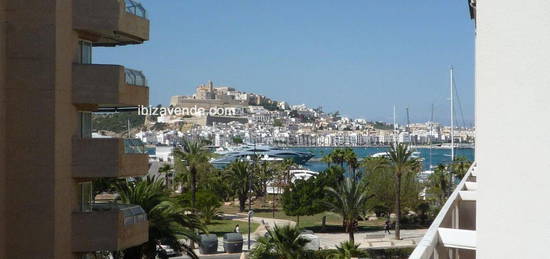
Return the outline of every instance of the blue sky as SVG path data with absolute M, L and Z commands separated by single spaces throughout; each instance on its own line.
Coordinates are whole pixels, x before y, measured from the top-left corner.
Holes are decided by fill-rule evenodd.
M 449 120 L 449 65 L 454 64 L 457 86 L 462 103 L 466 125 L 474 122 L 474 24 L 469 18 L 466 0 L 448 0 L 400 1 L 348 0 L 344 1 L 324 0 L 142 0 L 151 22 L 151 40 L 143 45 L 94 49 L 94 63 L 119 64 L 144 71 L 149 81 L 151 104 L 168 104 L 171 95 L 191 95 L 197 85 L 212 80 L 218 85 L 232 86 L 240 90 L 262 94 L 277 100 L 284 100 L 292 104 L 306 104 L 312 107 L 322 106 L 328 112 L 338 111 L 347 116 L 372 120 L 392 121 L 393 105 L 397 106 L 398 122 L 405 122 L 405 107 L 409 106 L 411 122 L 425 121 L 430 118 L 431 104 L 435 103 L 435 120 L 448 124 Z

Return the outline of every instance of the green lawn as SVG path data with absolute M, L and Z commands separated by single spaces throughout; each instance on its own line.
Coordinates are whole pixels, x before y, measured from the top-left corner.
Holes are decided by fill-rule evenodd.
M 333 213 L 327 212 L 322 213 L 311 216 L 301 216 L 299 222 L 299 226 L 303 228 L 309 229 L 319 233 L 326 232 L 343 232 L 342 221 L 339 215 Z M 384 219 L 380 219 L 375 221 L 359 221 L 359 231 L 382 230 L 384 223 Z M 276 211 L 274 218 L 291 220 L 296 222 L 298 217 L 292 216 L 288 216 L 282 211 Z M 257 212 L 254 216 L 261 217 L 272 218 L 273 215 L 272 212 Z M 323 216 L 327 216 L 325 229 L 322 229 L 322 220 Z
M 223 234 L 228 233 L 234 232 L 235 224 L 239 224 L 241 234 L 242 233 L 248 233 L 248 223 L 246 222 L 241 222 L 229 220 L 212 220 L 212 222 L 211 223 L 207 225 L 208 230 L 211 234 L 215 234 L 218 236 L 223 236 Z M 251 224 L 252 230 L 253 233 L 256 230 L 259 225 L 260 224 L 254 223 Z
M 312 230 L 317 233 L 330 232 L 330 233 L 343 232 L 342 221 L 339 215 L 329 212 L 325 212 L 311 216 L 301 216 L 299 224 L 300 227 Z M 373 221 L 359 221 L 358 231 L 364 231 L 383 230 L 385 219 L 380 219 Z M 253 204 L 253 209 L 255 212 L 255 216 L 260 217 L 271 218 L 273 217 L 272 208 L 263 202 L 258 201 Z M 297 216 L 287 216 L 281 208 L 276 208 L 275 214 L 275 218 L 297 221 Z M 230 213 L 234 214 L 239 212 L 237 206 L 224 206 L 220 209 L 225 213 Z M 322 229 L 322 217 L 327 215 L 326 225 L 324 229 Z M 243 225 L 239 224 L 242 230 Z

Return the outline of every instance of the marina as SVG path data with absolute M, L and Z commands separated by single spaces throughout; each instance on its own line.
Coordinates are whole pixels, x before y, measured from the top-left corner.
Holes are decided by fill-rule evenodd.
M 433 149 L 422 147 L 416 147 L 416 151 L 420 153 L 420 158 L 423 158 L 423 162 L 424 170 L 429 170 L 430 165 L 435 166 L 439 164 L 445 164 L 451 162 L 451 149 L 433 148 Z M 327 168 L 327 164 L 320 161 L 322 157 L 330 153 L 335 148 L 325 147 L 304 147 L 300 148 L 288 148 L 292 150 L 303 152 L 310 152 L 314 155 L 308 162 L 304 164 L 304 167 L 314 171 L 321 171 Z M 356 153 L 359 158 L 364 158 L 378 153 L 385 152 L 390 148 L 387 147 L 351 147 L 354 152 Z M 469 161 L 474 161 L 475 155 L 474 149 L 466 148 L 455 149 L 455 156 L 465 156 Z

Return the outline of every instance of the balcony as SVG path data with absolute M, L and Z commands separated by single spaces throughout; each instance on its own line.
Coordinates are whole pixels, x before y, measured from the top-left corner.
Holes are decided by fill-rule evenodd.
M 81 110 L 87 110 L 94 111 L 101 107 L 114 107 L 135 106 L 142 105 L 147 106 L 149 102 L 149 90 L 146 79 L 142 72 L 135 70 L 128 69 L 118 65 L 84 64 L 77 64 L 75 63 L 72 70 L 73 94 L 72 98 L 75 105 Z
M 476 233 L 476 192 L 478 187 L 477 182 L 476 162 L 474 162 L 462 180 L 441 209 L 439 213 L 428 230 L 408 259 L 438 259 L 442 258 L 449 259 L 453 259 L 458 258 L 463 259 L 476 258 L 476 252 L 477 242 Z
M 146 214 L 140 206 L 134 205 L 110 204 L 106 203 L 102 204 L 92 204 L 92 211 L 88 212 L 74 212 L 72 215 L 72 246 L 74 252 L 109 251 L 116 251 L 142 244 L 148 240 L 148 229 L 149 225 Z
M 73 0 L 73 27 L 80 35 L 80 37 L 92 41 L 94 46 L 111 46 L 133 44 L 140 44 L 149 39 L 149 21 L 146 15 L 146 11 L 139 2 L 132 0 Z
M 72 164 L 73 178 L 81 178 L 120 177 L 143 176 L 147 174 L 149 169 L 148 158 L 144 145 L 140 140 L 136 139 L 102 138 L 74 138 L 72 145 L 73 160 Z

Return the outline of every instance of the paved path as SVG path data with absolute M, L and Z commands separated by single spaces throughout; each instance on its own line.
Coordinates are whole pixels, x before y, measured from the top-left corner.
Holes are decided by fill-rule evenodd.
M 402 240 L 397 240 L 393 239 L 393 230 L 391 235 L 385 235 L 384 231 L 362 232 L 355 233 L 355 243 L 360 244 L 360 248 L 380 248 L 403 247 L 414 247 L 420 240 L 426 231 L 426 229 L 415 229 L 411 230 L 401 230 L 401 236 Z M 294 226 L 296 224 L 294 221 L 279 219 L 256 217 L 252 217 L 251 220 L 261 225 L 251 235 L 251 247 L 255 246 L 255 241 L 257 237 L 262 236 L 267 232 L 266 227 L 290 225 Z M 342 242 L 348 240 L 349 236 L 347 233 L 314 233 L 319 237 L 321 249 L 329 249 L 334 248 Z M 230 219 L 241 222 L 247 222 L 248 218 L 246 214 L 224 214 L 224 219 Z M 239 258 L 241 254 L 218 254 L 209 256 L 201 256 L 201 258 Z M 243 251 L 247 251 L 248 241 L 247 233 L 242 233 L 243 237 Z M 223 246 L 223 237 L 218 237 L 218 250 L 220 253 L 224 251 Z M 186 257 L 177 257 L 180 258 L 188 258 Z M 197 249 L 197 254 L 200 254 Z
M 262 236 L 267 232 L 266 227 L 272 227 L 276 225 L 281 226 L 289 225 L 293 226 L 297 224 L 293 221 L 281 219 L 266 218 L 258 217 L 253 217 L 252 216 L 251 221 L 260 225 L 251 236 L 253 238 L 257 236 Z M 228 216 L 232 217 L 232 219 L 237 221 L 248 222 L 248 218 L 247 214 L 227 214 L 223 216 Z
M 391 235 L 385 235 L 383 231 L 361 232 L 355 233 L 355 242 L 363 248 L 385 248 L 392 247 L 415 246 L 421 240 L 427 229 L 414 229 L 412 230 L 401 230 L 401 240 L 394 240 L 393 230 Z M 280 219 L 253 217 L 252 221 L 260 224 L 257 230 L 251 235 L 252 243 L 257 236 L 262 236 L 267 232 L 265 226 L 271 227 L 275 225 L 281 226 L 286 225 L 293 225 L 297 224 L 293 221 Z M 319 237 L 320 243 L 320 247 L 324 249 L 329 248 L 334 248 L 342 242 L 349 240 L 349 235 L 346 233 L 315 233 L 315 235 Z M 236 214 L 234 215 L 228 215 L 234 220 L 247 222 L 247 214 Z M 242 234 L 246 236 L 245 233 Z
M 355 233 L 354 238 L 356 244 L 360 244 L 360 248 L 382 248 L 415 246 L 421 240 L 427 229 L 414 229 L 412 230 L 401 230 L 401 240 L 395 240 L 393 230 L 391 235 L 384 234 L 384 231 L 360 232 Z M 314 234 L 320 238 L 320 245 L 322 249 L 330 248 L 334 248 L 342 242 L 349 240 L 349 235 L 346 233 L 316 233 Z

